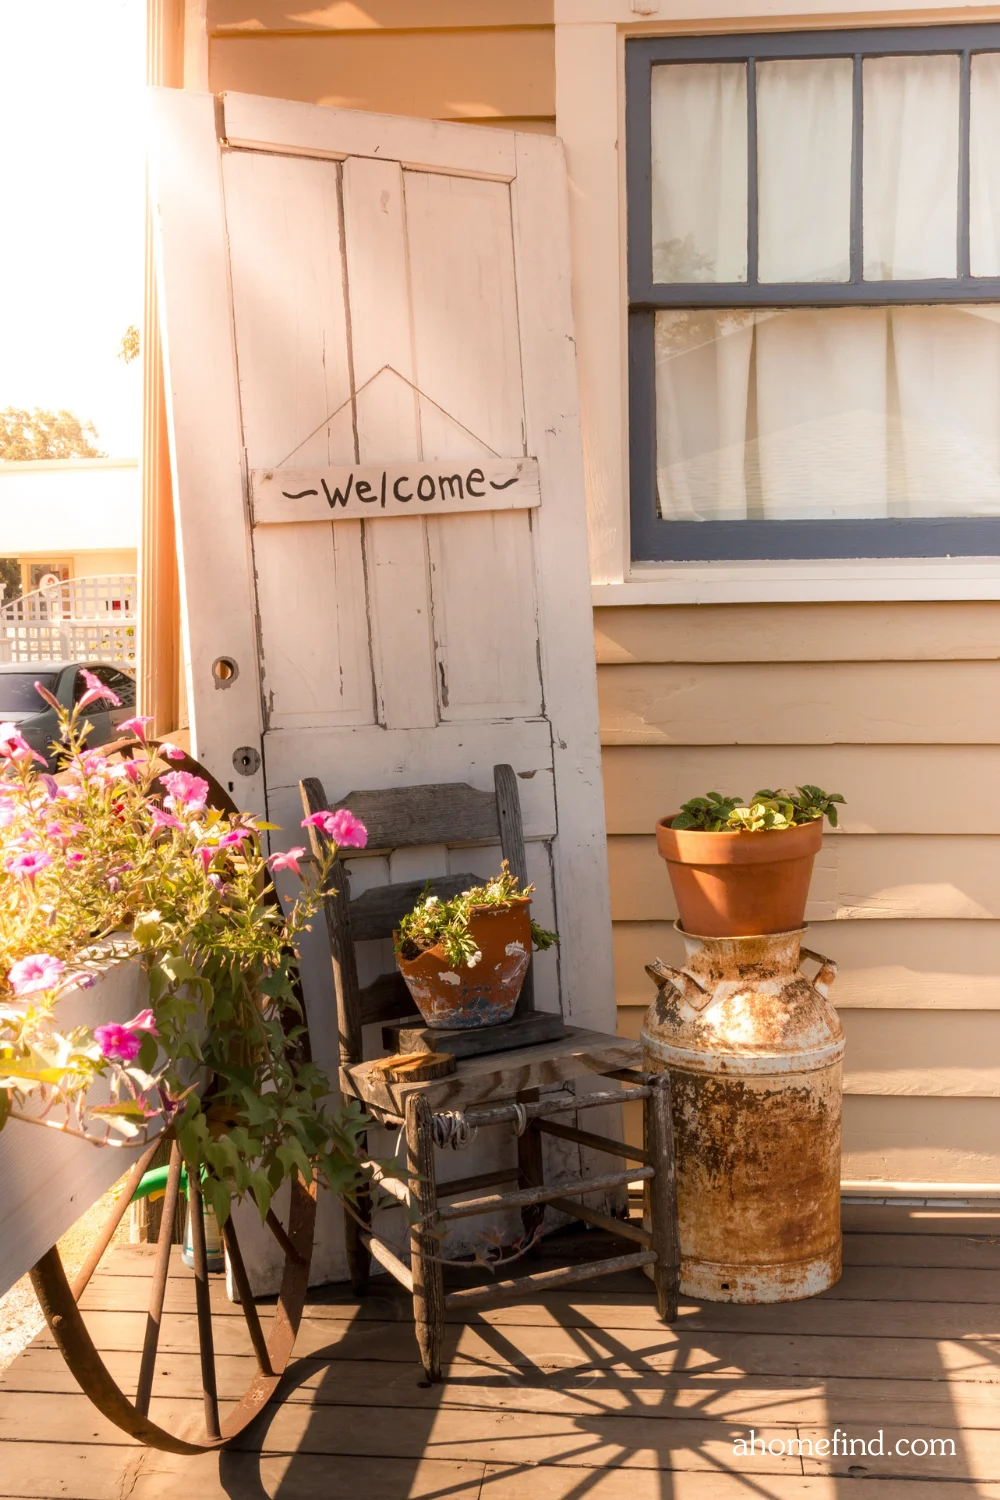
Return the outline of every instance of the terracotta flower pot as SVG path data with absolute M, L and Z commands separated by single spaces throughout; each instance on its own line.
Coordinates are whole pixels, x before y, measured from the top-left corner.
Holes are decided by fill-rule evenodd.
M 452 967 L 438 944 L 410 960 L 397 953 L 398 966 L 423 1019 L 429 1027 L 469 1029 L 503 1024 L 512 1018 L 531 957 L 530 900 L 518 899 L 501 909 L 481 908 L 473 911 L 468 928 L 482 955 L 474 967 Z
M 683 930 L 706 937 L 750 936 L 791 931 L 802 927 L 814 860 L 822 844 L 823 828 L 821 819 L 787 829 L 762 832 L 711 832 L 672 829 L 674 815 L 659 820 L 656 826 L 657 851 L 665 859 Z

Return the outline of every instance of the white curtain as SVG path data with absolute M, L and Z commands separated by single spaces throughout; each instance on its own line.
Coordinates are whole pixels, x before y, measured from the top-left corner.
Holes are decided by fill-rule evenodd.
M 655 318 L 659 512 L 668 519 L 817 519 L 1000 514 L 1000 308 L 991 305 L 874 308 L 661 312 Z
M 971 195 L 970 233 L 971 275 L 1000 277 L 1000 54 L 979 54 L 971 58 L 970 161 Z
M 850 273 L 850 216 L 853 60 L 846 58 L 762 62 L 757 69 L 759 279 L 766 282 L 848 280 Z
M 739 63 L 658 66 L 652 73 L 652 227 L 654 280 L 676 282 L 739 282 L 747 279 L 747 92 L 745 64 Z
M 813 519 L 1000 514 L 1000 307 L 915 305 L 899 308 L 760 309 L 658 312 L 655 324 L 659 512 L 668 519 Z M 958 61 L 953 56 L 867 59 L 863 66 L 864 273 L 867 279 L 955 276 L 957 265 Z M 764 63 L 758 66 L 759 272 L 761 281 L 847 280 L 849 261 L 852 63 L 847 58 Z M 661 265 L 668 266 L 667 244 L 694 246 L 703 255 L 702 273 L 677 280 L 731 279 L 745 200 L 727 221 L 713 189 L 712 163 L 732 161 L 721 177 L 734 180 L 741 152 L 745 171 L 746 134 L 739 135 L 739 89 L 727 66 L 688 65 L 654 70 L 654 155 L 654 232 L 661 227 Z M 973 274 L 1000 275 L 1000 58 L 987 54 L 972 63 L 971 244 Z M 672 139 L 682 139 L 681 118 L 693 108 L 700 133 L 688 138 L 682 167 L 657 127 L 672 110 Z M 657 94 L 657 73 L 673 75 Z M 672 196 L 682 176 L 686 194 Z
M 867 59 L 863 64 L 863 218 L 865 279 L 914 279 L 956 276 L 957 266 L 958 135 L 959 61 L 956 56 L 920 56 Z

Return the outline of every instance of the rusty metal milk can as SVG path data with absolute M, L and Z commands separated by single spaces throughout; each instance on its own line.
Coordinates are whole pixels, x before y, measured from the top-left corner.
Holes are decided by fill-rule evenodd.
M 835 963 L 801 946 L 802 930 L 760 936 L 704 938 L 681 932 L 688 956 L 682 970 L 657 962 L 646 968 L 659 987 L 640 1031 L 646 1069 L 671 1073 L 676 1144 L 682 1292 L 699 1300 L 741 1303 L 790 1301 L 814 1295 L 833 1285 L 841 1275 L 840 1184 L 843 1031 L 828 994 L 836 975 Z M 804 958 L 821 966 L 812 981 L 799 970 Z

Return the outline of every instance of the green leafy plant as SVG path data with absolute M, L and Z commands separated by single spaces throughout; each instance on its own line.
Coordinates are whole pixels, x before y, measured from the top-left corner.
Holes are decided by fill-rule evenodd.
M 714 792 L 690 799 L 673 819 L 671 825 L 674 829 L 713 832 L 743 831 L 748 832 L 780 830 L 827 818 L 833 828 L 838 825 L 837 805 L 843 805 L 845 799 L 838 793 L 827 793 L 814 785 L 797 786 L 796 791 L 761 789 L 748 801 Z
M 529 899 L 535 888 L 530 885 L 520 891 L 518 879 L 510 871 L 505 860 L 501 872 L 490 880 L 445 901 L 431 894 L 431 881 L 427 883 L 418 904 L 401 919 L 394 941 L 396 953 L 406 959 L 414 959 L 429 948 L 439 945 L 452 968 L 474 967 L 483 957 L 469 928 L 471 917 L 478 911 L 497 911 L 506 909 L 516 902 Z M 535 948 L 543 952 L 559 940 L 557 934 L 544 929 L 531 920 L 531 935 Z
M 305 850 L 297 847 L 265 858 L 258 837 L 266 825 L 244 814 L 226 815 L 207 806 L 208 782 L 184 770 L 163 771 L 164 762 L 184 756 L 174 745 L 145 746 L 148 719 L 137 716 L 119 727 L 136 735 L 133 759 L 112 760 L 86 748 L 86 707 L 112 692 L 88 673 L 88 690 L 71 714 L 60 711 L 62 775 L 52 777 L 12 723 L 0 725 L 0 1129 L 22 1128 L 18 1121 L 71 1134 L 101 1148 L 144 1143 L 171 1129 L 190 1168 L 201 1172 L 206 1199 L 224 1222 L 232 1199 L 251 1194 L 264 1217 L 274 1193 L 286 1178 L 318 1179 L 349 1199 L 370 1176 L 355 1147 L 368 1122 L 357 1103 L 331 1108 L 331 1083 L 309 1058 L 297 985 L 296 940 L 319 908 L 332 873 L 338 843 L 360 847 L 366 840 L 365 828 L 345 810 L 310 815 L 327 837 L 324 856 L 307 876 L 298 867 Z M 84 984 L 108 962 L 109 951 L 138 957 L 149 975 L 149 1006 L 129 1021 L 88 1028 L 60 1025 L 60 996 Z M 299 877 L 302 886 L 286 917 L 273 891 L 272 874 L 280 869 Z M 111 1102 L 95 1104 L 90 1091 L 98 1080 Z

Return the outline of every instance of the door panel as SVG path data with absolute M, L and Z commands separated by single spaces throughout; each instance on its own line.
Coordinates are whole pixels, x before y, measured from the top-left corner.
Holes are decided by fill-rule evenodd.
M 343 168 L 347 282 L 349 287 L 357 411 L 357 453 L 360 461 L 408 460 L 421 456 L 410 302 L 402 171 L 398 163 L 349 158 Z M 432 643 L 432 617 L 425 520 L 420 516 L 364 522 L 370 605 L 369 625 L 379 724 L 388 728 L 433 726 L 436 721 Z
M 335 163 L 234 151 L 223 162 L 243 436 L 248 467 L 351 461 L 355 452 L 351 405 L 351 379 L 342 257 L 339 168 Z M 286 524 L 259 529 L 253 542 L 262 647 L 265 724 L 272 728 L 374 722 L 372 671 L 367 641 L 365 575 L 360 522 L 343 522 L 336 526 Z M 275 276 L 274 268 L 288 266 L 289 275 Z

